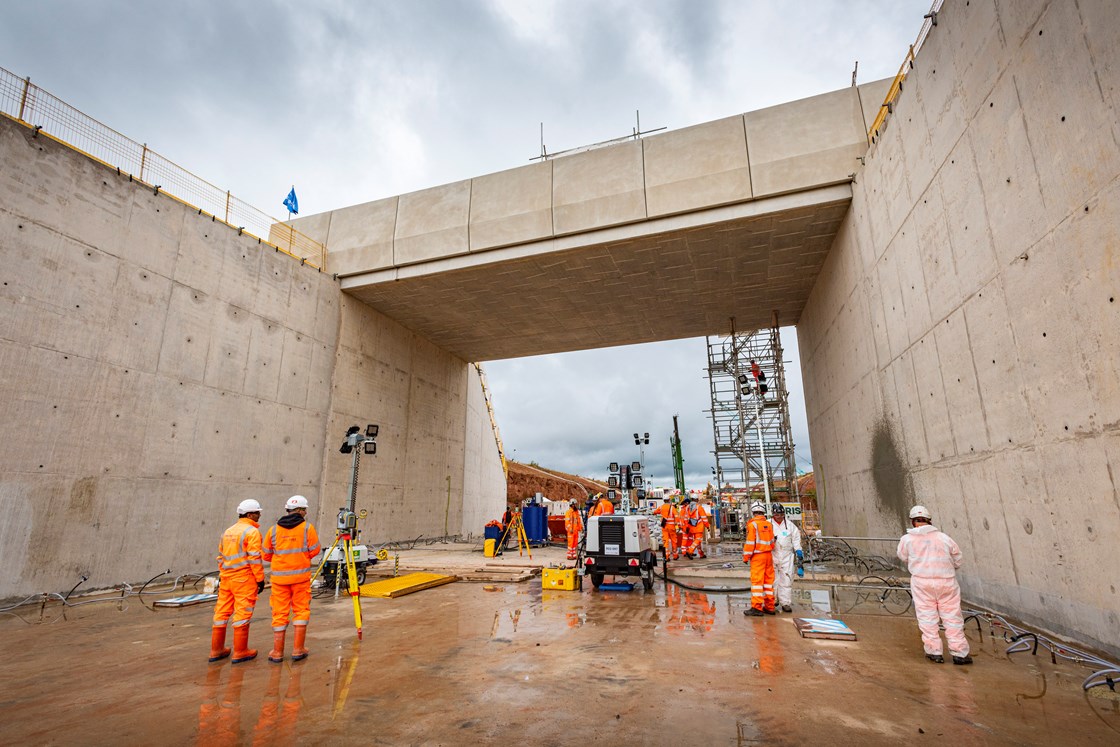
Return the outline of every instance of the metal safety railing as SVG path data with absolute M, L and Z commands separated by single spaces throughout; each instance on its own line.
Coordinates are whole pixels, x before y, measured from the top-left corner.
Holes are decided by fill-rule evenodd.
M 934 0 L 930 10 L 926 15 L 916 41 L 910 46 L 906 55 L 868 132 L 868 144 L 877 142 L 879 134 L 889 114 L 893 113 L 894 106 L 902 90 L 903 83 L 909 71 L 913 68 L 915 58 L 933 27 L 937 25 L 937 16 L 943 4 L 943 0 Z
M 84 155 L 161 192 L 206 215 L 321 270 L 326 270 L 326 249 L 324 245 L 192 173 L 156 152 L 96 120 L 41 88 L 5 69 L 0 67 L 0 113 Z

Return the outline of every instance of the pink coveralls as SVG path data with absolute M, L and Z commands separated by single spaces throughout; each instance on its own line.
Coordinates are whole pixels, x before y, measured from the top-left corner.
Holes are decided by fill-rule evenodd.
M 907 563 L 911 576 L 911 590 L 917 619 L 926 653 L 932 655 L 942 655 L 942 644 L 939 633 L 939 619 L 943 623 L 950 653 L 955 658 L 969 655 L 969 647 L 964 631 L 960 592 L 955 573 L 962 560 L 961 551 L 953 539 L 932 525 L 922 525 L 911 529 L 901 539 L 897 549 L 898 558 Z

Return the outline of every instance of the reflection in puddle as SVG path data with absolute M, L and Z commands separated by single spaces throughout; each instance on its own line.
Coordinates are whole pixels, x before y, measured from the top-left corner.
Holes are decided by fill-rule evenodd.
M 199 711 L 196 744 L 202 747 L 220 747 L 243 744 L 250 741 L 241 737 L 243 688 L 247 672 L 253 671 L 253 677 L 257 676 L 260 667 L 248 666 L 213 666 L 207 670 Z M 296 743 L 296 728 L 303 703 L 301 683 L 302 665 L 270 665 L 266 687 L 259 708 L 251 701 L 245 709 L 250 718 L 256 713 L 256 721 L 252 728 L 251 745 L 287 745 Z M 281 691 L 285 671 L 288 675 L 286 686 Z

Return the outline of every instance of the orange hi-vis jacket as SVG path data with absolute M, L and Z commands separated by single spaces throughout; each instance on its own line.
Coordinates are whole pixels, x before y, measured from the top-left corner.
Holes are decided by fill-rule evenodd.
M 760 553 L 772 553 L 774 542 L 774 532 L 772 523 L 763 516 L 754 516 L 747 524 L 746 539 L 743 548 L 743 562 L 749 562 L 753 554 Z
M 289 585 L 309 582 L 311 574 L 311 561 L 320 551 L 321 547 L 317 533 L 313 525 L 305 520 L 293 527 L 274 526 L 266 533 L 263 545 L 263 556 L 265 561 L 271 561 L 271 569 L 270 578 L 273 585 Z
M 615 513 L 613 504 L 608 499 L 600 499 L 592 509 L 589 514 L 589 516 L 595 516 L 611 514 Z
M 583 523 L 579 511 L 570 507 L 565 515 L 565 530 L 568 537 L 578 536 L 579 532 L 583 530 Z
M 665 502 L 660 505 L 656 510 L 656 514 L 662 517 L 664 521 L 664 528 L 671 532 L 675 531 L 678 520 L 677 511 L 671 503 Z
M 702 533 L 709 523 L 706 509 L 700 503 L 691 503 L 687 509 L 682 511 L 681 519 L 687 530 L 693 533 Z M 692 521 L 695 520 L 695 525 Z
M 251 581 L 255 584 L 264 580 L 264 574 L 261 556 L 262 541 L 258 523 L 246 517 L 242 517 L 224 532 L 219 544 L 219 553 L 217 557 L 221 582 L 240 581 Z

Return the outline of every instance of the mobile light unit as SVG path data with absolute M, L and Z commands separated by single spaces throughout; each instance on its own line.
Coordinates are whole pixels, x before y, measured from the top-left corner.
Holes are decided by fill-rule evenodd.
M 347 506 L 340 508 L 337 518 L 336 539 L 324 557 L 312 578 L 313 582 L 328 562 L 335 558 L 335 598 L 339 596 L 341 580 L 341 562 L 345 562 L 347 577 L 347 589 L 353 600 L 355 624 L 358 640 L 362 639 L 362 619 L 360 599 L 359 574 L 355 561 L 356 555 L 361 555 L 362 577 L 368 557 L 366 547 L 354 544 L 360 533 L 357 527 L 359 514 L 355 513 L 356 491 L 361 454 L 375 455 L 379 425 L 368 424 L 364 435 L 358 426 L 350 426 L 339 453 L 352 454 L 352 469 Z M 366 513 L 364 509 L 360 514 L 360 518 L 365 518 Z M 342 557 L 337 557 L 336 548 Z

